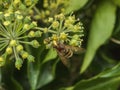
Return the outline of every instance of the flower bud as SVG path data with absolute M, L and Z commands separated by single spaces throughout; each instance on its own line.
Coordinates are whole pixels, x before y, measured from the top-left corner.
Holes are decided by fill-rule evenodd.
M 21 67 L 22 67 L 23 61 L 21 58 L 20 58 L 18 58 L 15 62 L 15 66 L 19 71 Z
M 16 40 L 11 40 L 10 42 L 10 46 L 16 46 L 17 44 Z
M 38 48 L 40 45 L 38 41 L 37 40 L 33 40 L 31 43 L 31 44 L 34 48 Z
M 48 22 L 53 22 L 53 18 L 51 16 L 48 20 Z
M 60 34 L 60 39 L 65 40 L 67 39 L 67 35 L 69 34 L 67 34 L 63 32 L 63 33 Z
M 27 58 L 29 54 L 27 52 L 23 51 L 20 52 L 23 59 L 26 59 Z
M 47 33 L 48 32 L 48 28 L 44 28 L 44 33 Z
M 32 3 L 32 1 L 30 0 L 25 0 L 25 4 L 28 6 L 30 6 Z
M 26 24 L 24 24 L 23 29 L 28 30 L 30 29 L 30 25 Z
M 5 13 L 4 15 L 5 17 L 9 17 L 10 15 L 10 13 Z
M 9 21 L 5 21 L 2 23 L 6 26 L 10 25 L 11 22 Z
M 79 46 L 77 40 L 73 39 L 70 41 L 70 45 L 75 46 Z
M 29 62 L 34 62 L 34 58 L 35 60 L 34 56 L 30 55 L 27 57 L 27 58 Z
M 4 61 L 3 57 L 0 56 L 0 62 L 3 62 Z
M 31 20 L 30 16 L 26 16 L 24 20 L 24 23 L 29 23 Z
M 8 54 L 12 54 L 13 51 L 11 47 L 7 47 L 6 52 Z
M 53 34 L 51 38 L 53 38 L 51 39 L 57 41 L 58 40 L 58 36 L 55 34 Z
M 59 24 L 59 22 L 57 21 L 53 21 L 52 26 L 54 29 L 58 28 Z
M 71 24 L 73 24 L 76 20 L 75 21 L 75 16 L 69 16 L 68 19 Z
M 20 14 L 22 13 L 18 10 L 14 12 L 16 13 L 15 14 L 19 15 Z
M 17 19 L 21 20 L 22 18 L 23 20 L 23 16 L 21 15 L 17 15 Z
M 30 25 L 30 28 L 36 27 L 37 26 L 37 22 L 33 21 Z
M 50 15 L 50 11 L 48 10 L 46 10 L 45 13 L 46 15 Z
M 5 63 L 5 59 L 4 61 L 3 57 L 0 56 L 0 68 L 2 65 L 3 67 Z
M 30 31 L 28 35 L 30 37 L 35 37 L 35 32 L 34 31 Z
M 16 5 L 20 3 L 22 1 L 18 0 L 14 0 L 14 5 Z
M 16 49 L 18 53 L 19 52 L 23 50 L 23 46 L 21 45 L 17 45 Z
M 35 34 L 36 37 L 41 37 L 42 36 L 42 32 L 40 31 L 36 31 Z
M 75 34 L 77 35 L 73 35 L 72 39 L 78 40 L 79 39 L 79 35 Z

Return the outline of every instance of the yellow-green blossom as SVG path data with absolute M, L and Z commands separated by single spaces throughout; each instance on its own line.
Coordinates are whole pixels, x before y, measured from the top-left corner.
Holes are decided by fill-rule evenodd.
M 62 14 L 57 15 L 56 14 L 54 18 L 49 18 L 49 23 L 51 23 L 49 27 L 47 28 L 40 28 L 40 30 L 44 32 L 46 30 L 48 31 L 45 33 L 49 33 L 47 35 L 49 36 L 44 40 L 44 44 L 45 43 L 47 47 L 54 45 L 55 44 L 51 44 L 54 42 L 61 43 L 68 45 L 80 47 L 81 45 L 83 33 L 83 28 L 84 30 L 82 23 L 80 21 L 79 22 L 77 18 L 76 20 L 74 15 L 66 16 L 62 13 Z M 50 33 L 52 34 L 49 34 Z
M 6 50 L 7 55 L 8 54 L 12 54 L 13 51 L 11 47 L 7 47 Z
M 5 21 L 2 23 L 6 26 L 10 25 L 11 22 L 9 21 Z
M 23 47 L 27 44 L 28 45 L 30 45 L 36 48 L 38 48 L 40 45 L 38 41 L 34 38 L 34 40 L 32 40 L 34 36 L 35 37 L 40 37 L 41 35 L 40 31 L 36 30 L 37 23 L 33 21 L 31 21 L 30 17 L 26 16 L 25 18 L 20 11 L 16 11 L 12 12 L 12 14 L 9 13 L 9 11 L 4 12 L 6 13 L 3 12 L 2 18 L 0 18 L 0 33 L 1 31 L 0 38 L 1 36 L 0 40 L 1 46 L 0 44 L 0 49 L 1 51 L 0 56 L 3 56 L 6 57 L 6 56 L 11 57 L 13 58 L 9 58 L 15 60 L 15 66 L 18 70 L 22 66 L 23 60 L 24 59 L 31 59 L 27 61 L 34 61 L 34 57 L 28 53 L 25 49 L 27 48 Z M 5 58 L 2 59 L 2 57 L 0 59 L 1 59 L 0 66 L 2 66 L 6 63 L 4 62 L 8 60 L 4 60 Z M 29 31 L 31 37 L 28 36 Z M 10 16 L 10 18 L 6 18 L 8 17 Z M 24 53 L 21 52 L 24 51 Z M 32 57 L 32 59 L 29 58 Z M 34 35 L 33 33 L 34 31 Z M 17 1 L 16 2 L 17 4 Z M 7 20 L 8 19 L 10 20 Z M 39 34 L 36 34 L 37 33 Z M 29 39 L 30 38 L 32 39 Z

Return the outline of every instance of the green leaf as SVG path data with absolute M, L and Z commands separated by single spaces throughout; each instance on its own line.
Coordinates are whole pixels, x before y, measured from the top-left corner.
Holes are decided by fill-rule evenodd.
M 11 82 L 12 80 L 11 86 L 15 87 L 12 89 L 17 90 L 23 90 L 23 87 L 17 82 L 19 81 L 16 81 L 12 76 L 11 78 Z
M 120 7 L 120 0 L 112 0 L 114 3 Z
M 42 64 L 54 59 L 57 57 L 57 53 L 55 49 L 53 48 L 51 48 L 46 55 L 44 60 L 43 60 Z
M 79 82 L 75 85 L 74 84 L 74 89 L 72 90 L 79 90 L 81 87 L 81 90 L 119 90 L 117 89 L 120 84 L 120 71 L 119 73 L 120 69 L 120 63 L 118 64 L 112 68 L 109 69 L 104 71 L 96 76 L 92 78 L 87 80 L 83 80 Z
M 32 90 L 34 90 L 38 88 L 40 88 L 45 85 L 52 81 L 54 78 L 53 72 L 54 73 L 53 71 L 55 70 L 52 70 L 55 69 L 55 65 L 54 65 L 51 67 L 51 63 L 48 68 L 48 66 L 45 65 L 48 63 L 45 63 L 56 58 L 57 54 L 55 50 L 53 48 L 49 50 L 45 57 L 46 58 L 43 58 L 44 56 L 43 57 L 44 53 L 43 55 L 44 50 L 43 50 L 37 53 L 39 54 L 37 55 L 38 57 L 35 61 L 34 63 L 28 63 L 28 77 Z M 52 68 L 51 70 L 50 68 Z M 42 61 L 44 62 L 41 62 Z
M 8 86 L 6 88 L 10 90 L 23 90 L 23 88 L 21 84 L 13 77 L 13 72 L 14 74 L 13 69 L 14 69 L 12 64 L 9 59 L 7 59 L 8 61 L 5 66 L 1 68 L 1 75 L 2 83 L 6 85 L 4 86 Z
M 30 63 L 28 62 L 27 72 L 29 81 L 30 82 L 31 90 L 35 90 L 37 85 L 37 81 L 39 77 L 41 67 L 40 64 L 40 60 L 36 60 L 34 63 Z
M 98 75 L 97 77 L 105 77 L 103 78 L 108 77 L 115 77 L 120 76 L 120 71 L 119 73 L 120 69 L 120 63 L 118 64 L 112 68 L 108 70 L 106 70 Z
M 41 72 L 41 73 L 38 79 L 37 85 L 37 89 L 38 89 L 52 81 L 54 79 L 54 75 L 53 77 L 52 71 L 49 66 L 46 66 Z
M 85 71 L 92 61 L 95 54 L 97 50 L 101 45 L 105 43 L 106 40 L 108 40 L 112 33 L 114 27 L 116 15 L 115 16 L 116 12 L 116 7 L 112 2 L 108 1 L 102 1 L 104 2 L 100 3 L 97 9 L 94 17 L 92 21 L 90 32 L 89 38 L 88 41 L 87 50 L 83 63 L 81 70 L 81 74 L 82 73 Z
M 112 68 L 110 68 L 107 70 L 105 70 L 99 74 L 89 79 L 80 81 L 78 83 L 71 87 L 72 89 L 73 90 L 119 90 L 117 89 L 120 84 L 120 71 L 119 73 L 120 69 L 120 63 L 118 64 Z M 59 89 L 62 90 L 69 90 L 70 87 L 66 88 Z
M 67 14 L 82 8 L 88 1 L 89 0 L 71 0 L 69 1 L 69 5 L 65 10 L 66 15 Z
M 2 80 L 2 76 L 1 67 L 0 69 L 0 84 Z
M 33 48 L 32 52 L 28 49 L 30 48 L 28 46 L 27 48 L 29 52 L 34 53 L 33 54 L 35 57 L 35 62 L 32 63 L 28 61 L 27 66 L 27 74 L 28 78 L 31 88 L 31 90 L 35 90 L 37 85 L 38 80 L 40 72 L 41 72 L 41 63 L 42 59 L 41 61 L 41 56 L 44 50 L 44 47 L 41 47 L 37 49 L 37 51 L 34 49 Z
M 109 78 L 111 77 L 108 77 L 104 78 L 98 78 L 86 80 L 84 80 L 76 84 L 73 90 L 117 90 L 118 86 L 119 88 L 120 82 L 120 77 L 113 77 Z
M 74 87 L 70 86 L 72 87 L 62 88 L 58 89 L 60 90 L 73 90 Z

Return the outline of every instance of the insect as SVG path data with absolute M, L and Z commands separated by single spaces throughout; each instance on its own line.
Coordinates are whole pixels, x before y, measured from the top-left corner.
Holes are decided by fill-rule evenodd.
M 70 67 L 70 63 L 69 58 L 73 56 L 73 53 L 78 52 L 76 53 L 81 53 L 85 50 L 83 48 L 77 47 L 72 46 L 63 44 L 64 43 L 57 42 L 53 42 L 53 48 L 55 48 L 62 62 L 65 66 L 69 68 Z

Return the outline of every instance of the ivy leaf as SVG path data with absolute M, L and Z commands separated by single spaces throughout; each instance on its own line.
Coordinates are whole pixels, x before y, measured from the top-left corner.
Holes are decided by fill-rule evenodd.
M 0 71 L 1 75 L 1 79 L 2 83 L 6 85 L 8 87 L 4 87 L 7 89 L 12 90 L 23 90 L 23 88 L 21 84 L 13 77 L 14 73 L 13 75 L 14 71 L 13 73 L 14 66 L 9 59 L 8 60 L 7 58 L 8 62 L 6 62 L 5 66 L 1 68 L 1 73 Z
M 61 88 L 60 90 L 118 90 L 118 88 L 120 84 L 120 71 L 119 73 L 120 69 L 120 63 L 118 64 L 112 68 L 111 68 L 107 70 L 105 70 L 99 74 L 91 78 L 86 80 L 82 80 L 76 83 L 74 86 L 65 88 Z
M 94 17 L 92 21 L 90 32 L 90 33 L 88 41 L 87 50 L 82 66 L 81 71 L 82 74 L 85 71 L 92 61 L 95 54 L 97 50 L 101 45 L 105 43 L 106 40 L 108 40 L 112 33 L 114 26 L 116 17 L 115 13 L 116 15 L 116 6 L 111 2 L 107 0 L 102 2 L 101 2 L 98 7 Z
M 88 1 L 89 0 L 71 0 L 69 1 L 69 5 L 65 10 L 66 15 L 67 14 L 82 8 Z
M 120 0 L 112 0 L 114 3 L 120 7 Z
M 109 69 L 104 71 L 96 76 L 92 78 L 87 80 L 83 80 L 79 82 L 75 85 L 73 90 L 79 90 L 81 87 L 81 90 L 118 90 L 118 88 L 120 84 L 120 71 L 119 73 L 120 69 L 120 63 L 118 64 L 112 68 Z
M 27 65 L 27 74 L 30 85 L 32 90 L 35 90 L 37 85 L 38 80 L 40 72 L 41 72 L 41 56 L 44 50 L 44 47 L 41 47 L 36 50 L 38 51 L 34 50 L 31 50 L 34 52 L 32 52 L 34 56 L 36 56 L 35 60 L 36 61 L 32 63 L 28 62 Z M 29 50 L 29 52 L 30 52 L 30 51 Z M 35 54 L 36 55 L 34 55 L 34 54 Z
M 43 64 L 47 62 L 56 58 L 57 56 L 57 51 L 56 53 L 55 49 L 51 48 L 46 55 L 45 58 L 42 63 Z
M 47 65 L 43 65 L 46 67 L 42 69 L 44 70 L 41 70 L 41 74 L 39 76 L 36 88 L 38 89 L 52 81 L 54 79 L 54 75 L 52 73 L 52 67 L 51 69 L 49 65 L 45 66 Z
M 119 73 L 120 69 L 120 63 L 118 64 L 111 69 L 106 70 L 98 75 L 97 78 L 98 76 L 101 77 L 105 77 L 103 78 L 108 77 L 115 77 L 120 76 L 120 71 Z
M 51 66 L 51 64 L 47 66 L 45 65 L 48 64 L 47 62 L 56 58 L 57 54 L 55 50 L 52 48 L 51 48 L 46 55 L 44 59 L 43 55 L 44 49 L 39 51 L 36 59 L 34 63 L 29 63 L 28 61 L 28 68 L 27 73 L 28 71 L 28 77 L 30 84 L 32 90 L 37 90 L 35 89 L 40 88 L 45 85 L 52 81 L 54 79 L 54 75 L 53 74 L 55 70 L 52 69 L 55 69 L 56 65 Z
M 119 86 L 120 81 L 120 77 L 110 77 L 112 78 L 108 77 L 106 78 L 98 78 L 86 80 L 84 80 L 75 85 L 75 88 L 72 90 L 81 90 L 79 89 L 84 90 L 117 90 Z

